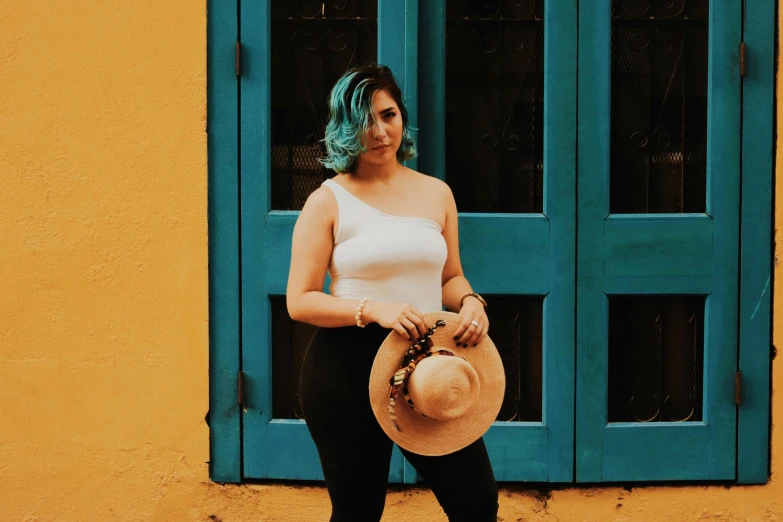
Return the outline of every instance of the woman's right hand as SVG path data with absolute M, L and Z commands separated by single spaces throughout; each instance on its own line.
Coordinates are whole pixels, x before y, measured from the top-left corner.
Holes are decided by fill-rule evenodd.
M 368 300 L 363 310 L 363 314 L 368 320 L 364 322 L 375 322 L 385 328 L 390 328 L 395 330 L 404 338 L 410 340 L 414 340 L 426 334 L 428 329 L 424 319 L 423 314 L 407 303 L 390 303 Z

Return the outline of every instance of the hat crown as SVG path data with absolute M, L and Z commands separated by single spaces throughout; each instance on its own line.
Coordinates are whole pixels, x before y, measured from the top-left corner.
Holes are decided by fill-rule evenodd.
M 434 356 L 421 360 L 409 377 L 408 386 L 408 393 L 416 408 L 423 414 L 432 419 L 441 420 L 449 420 L 461 417 L 474 405 L 478 398 L 480 390 L 480 383 L 478 375 L 470 363 L 461 357 L 443 356 Z

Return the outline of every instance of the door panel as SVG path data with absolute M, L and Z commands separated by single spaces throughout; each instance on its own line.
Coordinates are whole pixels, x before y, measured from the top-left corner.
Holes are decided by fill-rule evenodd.
M 445 180 L 452 187 L 460 214 L 460 252 L 465 274 L 476 291 L 489 296 L 490 334 L 497 342 L 507 373 L 518 377 L 507 380 L 506 398 L 519 397 L 520 403 L 538 402 L 540 407 L 506 421 L 502 414 L 484 437 L 498 481 L 572 481 L 573 472 L 573 380 L 574 362 L 575 189 L 575 150 L 576 0 L 556 0 L 515 3 L 451 1 L 421 3 L 420 43 L 420 170 Z M 514 318 L 493 317 L 494 309 L 520 297 L 538 304 L 525 309 L 525 329 L 518 329 L 513 341 L 507 342 L 507 332 L 517 328 Z M 538 314 L 542 319 L 534 328 L 528 319 Z
M 582 482 L 683 479 L 732 479 L 735 475 L 736 408 L 734 402 L 737 338 L 740 112 L 738 56 L 742 2 L 640 2 L 601 0 L 580 3 L 577 316 L 577 480 Z
M 316 449 L 298 408 L 298 375 L 312 328 L 291 321 L 285 309 L 284 296 L 287 282 L 293 225 L 305 200 L 329 174 L 316 160 L 325 154 L 320 141 L 326 123 L 328 90 L 350 66 L 370 61 L 383 61 L 382 47 L 391 61 L 395 59 L 397 30 L 405 19 L 404 5 L 385 0 L 355 0 L 348 3 L 268 0 L 241 3 L 241 33 L 246 66 L 240 81 L 242 162 L 240 173 L 242 313 L 242 368 L 244 373 L 246 405 L 242 416 L 244 477 L 308 480 L 323 480 Z M 403 481 L 403 458 L 395 449 L 389 476 L 391 482 Z

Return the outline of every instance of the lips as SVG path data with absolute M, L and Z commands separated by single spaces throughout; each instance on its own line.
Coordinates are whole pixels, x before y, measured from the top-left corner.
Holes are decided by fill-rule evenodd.
M 373 150 L 384 150 L 390 146 L 388 145 L 381 145 L 383 146 L 378 146 L 373 148 Z

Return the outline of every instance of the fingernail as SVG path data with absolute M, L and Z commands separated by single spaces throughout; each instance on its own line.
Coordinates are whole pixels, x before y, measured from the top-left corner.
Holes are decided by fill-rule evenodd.
M 456 336 L 452 339 L 456 341 L 458 338 L 458 336 Z
M 478 344 L 474 344 L 473 347 L 476 347 L 477 345 Z

